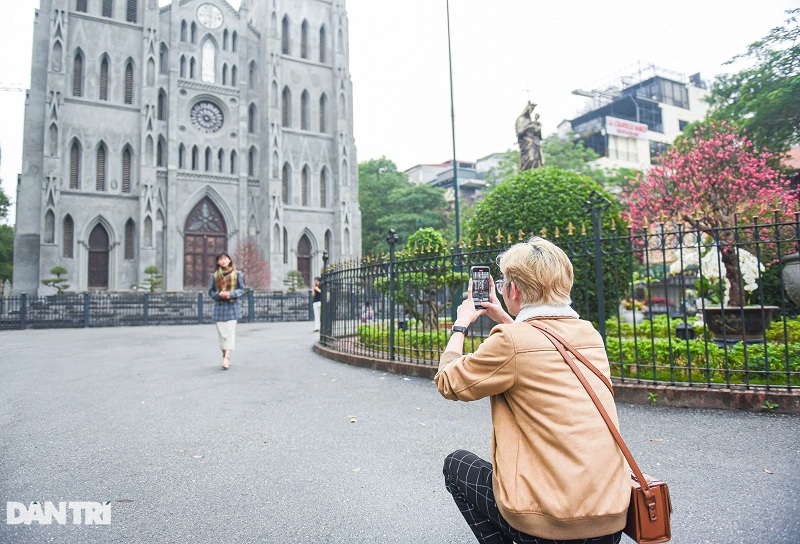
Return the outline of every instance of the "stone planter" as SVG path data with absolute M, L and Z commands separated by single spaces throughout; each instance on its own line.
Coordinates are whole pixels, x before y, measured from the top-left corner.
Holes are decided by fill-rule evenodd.
M 740 342 L 750 343 L 763 342 L 764 338 L 764 331 L 770 326 L 773 311 L 779 309 L 777 306 L 752 306 L 740 307 L 728 306 L 724 308 L 718 306 L 703 308 L 704 320 L 707 327 L 714 337 L 714 342 L 719 345 L 728 344 L 734 344 Z
M 621 320 L 626 323 L 631 324 L 639 324 L 643 322 L 646 318 L 645 314 L 643 310 L 638 310 L 635 312 L 631 309 L 627 309 L 620 305 L 619 310 L 619 315 Z
M 800 253 L 794 253 L 782 257 L 783 271 L 782 270 L 784 288 L 787 295 L 791 300 L 800 305 Z

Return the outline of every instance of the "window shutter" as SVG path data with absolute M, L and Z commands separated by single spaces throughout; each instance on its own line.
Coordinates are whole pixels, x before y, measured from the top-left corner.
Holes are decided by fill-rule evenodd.
M 68 215 L 64 218 L 63 227 L 63 258 L 73 258 L 74 232 L 74 224 L 72 218 Z
M 130 63 L 126 65 L 125 80 L 125 96 L 124 98 L 125 104 L 133 104 L 133 67 Z
M 126 148 L 123 154 L 123 160 L 122 183 L 122 191 L 125 193 L 131 193 L 131 155 L 130 150 Z
M 289 175 L 288 164 L 283 166 L 282 175 L 282 200 L 284 204 L 289 204 Z
M 72 92 L 73 96 L 79 97 L 82 96 L 83 68 L 83 60 L 80 54 L 77 54 L 74 59 L 73 68 L 73 79 Z
M 96 190 L 101 191 L 105 191 L 106 162 L 106 153 L 105 148 L 102 144 L 98 149 L 97 153 L 96 176 Z
M 128 0 L 127 6 L 126 19 L 127 22 L 136 23 L 137 21 L 137 10 L 138 12 L 137 0 Z
M 302 206 L 308 206 L 308 197 L 309 193 L 308 188 L 308 169 L 307 167 L 303 169 L 301 178 L 302 186 Z
M 80 148 L 77 142 L 74 142 L 71 149 L 70 158 L 70 180 L 69 185 L 70 189 L 79 189 L 80 163 Z
M 134 245 L 135 229 L 134 225 L 133 220 L 129 219 L 126 223 L 125 228 L 125 246 L 124 250 L 125 254 L 124 256 L 126 260 L 130 260 L 134 259 Z
M 104 58 L 101 63 L 100 74 L 100 79 L 99 100 L 108 100 L 108 61 Z
M 103 0 L 102 9 L 102 15 L 105 17 L 112 17 L 113 5 L 112 0 Z
M 320 174 L 320 206 L 323 208 L 327 207 L 327 181 L 326 170 L 323 168 Z

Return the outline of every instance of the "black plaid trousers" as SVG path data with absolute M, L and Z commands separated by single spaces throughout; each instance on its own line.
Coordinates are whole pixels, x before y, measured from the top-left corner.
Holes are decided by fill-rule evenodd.
M 446 457 L 443 469 L 446 487 L 453 497 L 458 507 L 480 544 L 619 544 L 622 532 L 595 538 L 557 541 L 540 538 L 523 533 L 511 527 L 501 515 L 494 497 L 492 485 L 492 464 L 471 453 L 460 449 Z

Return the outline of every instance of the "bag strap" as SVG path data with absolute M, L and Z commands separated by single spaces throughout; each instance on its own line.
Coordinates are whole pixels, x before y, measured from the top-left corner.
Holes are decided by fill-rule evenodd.
M 553 330 L 541 324 L 530 321 L 527 321 L 528 324 L 538 329 L 547 335 L 549 335 L 548 338 L 554 338 L 579 360 L 603 382 L 609 390 L 613 397 L 614 393 L 613 387 L 609 379 L 592 364 L 588 360 L 588 359 Z
M 644 492 L 651 519 L 655 519 L 655 498 L 648 484 L 616 427 L 594 391 L 580 370 L 564 349 L 565 346 L 572 353 L 578 351 L 548 327 L 528 322 L 532 326 L 542 332 L 550 341 L 559 352 L 584 387 L 594 403 L 627 461 L 637 481 Z M 582 356 L 578 358 L 595 374 L 601 374 L 597 368 Z

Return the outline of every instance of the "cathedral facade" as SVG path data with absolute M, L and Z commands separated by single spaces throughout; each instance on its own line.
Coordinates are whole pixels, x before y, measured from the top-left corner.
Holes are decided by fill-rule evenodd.
M 218 252 L 256 247 L 270 266 L 271 284 L 256 287 L 280 289 L 289 270 L 300 270 L 308 286 L 322 268 L 324 254 L 332 263 L 359 255 L 361 241 L 356 152 L 352 130 L 352 94 L 348 58 L 348 24 L 344 0 L 242 0 L 238 10 L 223 0 L 177 0 L 160 7 L 157 0 L 41 0 L 34 24 L 31 84 L 26 101 L 22 172 L 18 182 L 14 258 L 14 293 L 42 293 L 41 283 L 55 266 L 65 267 L 72 291 L 100 290 L 125 291 L 144 282 L 146 268 L 155 265 L 162 271 L 167 291 L 205 290 Z

